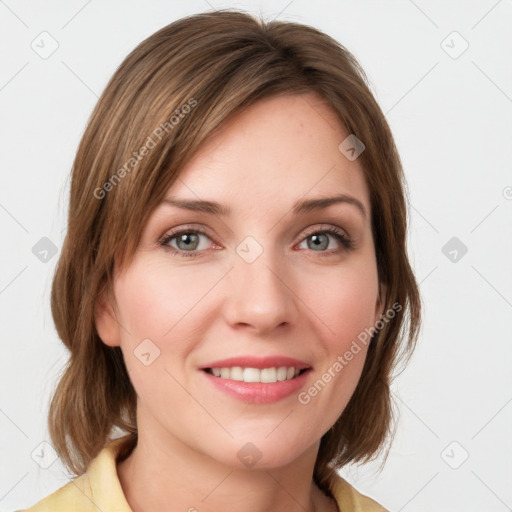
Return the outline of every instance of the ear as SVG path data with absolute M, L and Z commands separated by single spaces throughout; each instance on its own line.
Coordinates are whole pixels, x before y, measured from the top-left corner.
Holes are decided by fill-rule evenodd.
M 380 320 L 384 312 L 385 299 L 387 291 L 387 287 L 383 284 L 379 282 L 379 289 L 378 296 L 376 302 L 375 312 L 374 325 Z
M 120 346 L 120 331 L 114 308 L 106 291 L 103 291 L 96 302 L 94 316 L 95 326 L 99 336 L 106 345 L 113 347 Z

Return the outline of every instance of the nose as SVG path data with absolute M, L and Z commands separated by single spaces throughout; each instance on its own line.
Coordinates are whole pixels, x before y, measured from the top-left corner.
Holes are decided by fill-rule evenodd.
M 264 251 L 256 261 L 249 263 L 234 253 L 234 267 L 227 277 L 228 279 L 224 305 L 224 315 L 226 320 L 232 327 L 239 328 L 243 327 L 259 334 L 268 334 L 278 328 L 282 329 L 295 324 L 299 315 L 297 299 L 293 291 L 293 280 L 291 274 L 282 261 L 278 263 L 275 257 L 270 254 L 271 251 Z

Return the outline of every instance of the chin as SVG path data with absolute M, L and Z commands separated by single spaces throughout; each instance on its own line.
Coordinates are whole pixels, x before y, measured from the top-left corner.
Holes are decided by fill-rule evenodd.
M 268 470 L 283 467 L 293 463 L 298 458 L 310 451 L 313 462 L 316 458 L 316 451 L 319 445 L 319 441 L 311 446 L 307 446 L 304 442 L 304 437 L 299 435 L 295 436 L 286 435 L 286 439 L 276 433 L 272 433 L 268 436 L 268 429 L 266 434 L 238 437 L 230 442 L 221 453 L 212 454 L 212 457 L 222 463 L 236 468 L 252 470 L 264 469 Z M 270 438 L 275 435 L 274 439 Z

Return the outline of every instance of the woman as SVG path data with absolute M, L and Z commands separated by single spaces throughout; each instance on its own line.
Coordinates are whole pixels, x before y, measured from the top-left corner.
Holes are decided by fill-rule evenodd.
M 406 208 L 402 169 L 389 127 L 367 85 L 365 75 L 351 54 L 330 37 L 308 26 L 276 21 L 265 23 L 238 11 L 217 11 L 188 17 L 166 26 L 140 44 L 121 64 L 98 102 L 79 147 L 73 168 L 68 229 L 52 288 L 52 311 L 60 338 L 70 350 L 70 360 L 54 394 L 49 413 L 50 434 L 57 453 L 77 478 L 27 510 L 203 511 L 218 510 L 355 511 L 386 510 L 357 491 L 335 472 L 347 463 L 368 461 L 385 447 L 391 424 L 390 377 L 397 360 L 411 353 L 420 325 L 420 296 L 406 252 Z

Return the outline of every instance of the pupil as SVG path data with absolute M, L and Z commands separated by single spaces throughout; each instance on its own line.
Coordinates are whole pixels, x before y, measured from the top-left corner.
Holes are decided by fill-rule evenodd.
M 315 248 L 320 248 L 324 249 L 327 247 L 328 243 L 327 237 L 324 235 L 312 235 L 311 239 L 313 244 Z M 323 242 L 320 237 L 324 237 L 324 238 Z
M 185 235 L 181 235 L 180 240 L 181 243 L 184 243 L 184 247 L 186 248 L 190 248 L 192 244 L 193 246 L 195 241 L 196 243 L 197 241 L 197 235 L 195 234 L 183 234 Z

